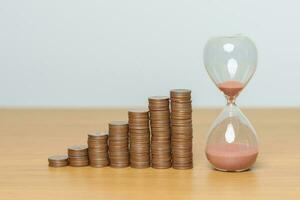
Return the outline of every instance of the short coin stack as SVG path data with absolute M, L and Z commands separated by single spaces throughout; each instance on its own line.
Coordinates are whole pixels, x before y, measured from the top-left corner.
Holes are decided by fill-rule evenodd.
M 108 155 L 108 146 L 107 142 L 108 138 L 108 133 L 104 132 L 105 133 L 96 133 L 88 134 L 88 150 L 89 160 L 90 166 L 95 167 L 104 167 L 108 165 L 109 164 Z
M 63 167 L 68 165 L 68 156 L 66 155 L 54 155 L 52 157 L 51 155 L 48 159 L 49 165 L 51 167 Z
M 178 169 L 189 169 L 193 168 L 193 164 L 192 141 L 193 137 L 192 120 L 192 116 L 191 91 L 186 89 L 175 89 L 170 91 L 171 101 L 171 127 L 172 135 L 171 139 L 172 147 L 172 156 L 173 168 Z
M 130 143 L 130 163 L 132 168 L 140 168 L 138 169 L 150 167 L 150 141 L 149 120 L 149 112 L 148 110 L 138 109 L 133 109 L 128 111 L 129 121 Z
M 87 145 L 77 145 L 75 146 L 69 147 L 68 150 L 69 161 L 69 165 L 75 167 L 81 167 L 89 165 L 88 153 L 88 149 Z
M 128 138 L 128 123 L 125 121 L 113 121 L 109 123 L 109 152 L 110 166 L 115 168 L 119 168 L 128 167 L 129 165 L 129 159 Z
M 151 144 L 152 166 L 153 168 L 162 169 L 170 168 L 172 164 L 171 159 L 171 146 L 170 121 L 169 98 L 164 96 L 154 96 L 148 98 L 149 104 L 150 115 L 151 133 Z

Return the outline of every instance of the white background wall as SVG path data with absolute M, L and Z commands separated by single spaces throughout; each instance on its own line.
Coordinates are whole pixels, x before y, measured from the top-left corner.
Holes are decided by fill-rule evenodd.
M 138 106 L 146 104 L 146 98 L 151 95 L 167 95 L 170 88 L 192 88 L 194 106 L 224 106 L 224 98 L 209 79 L 203 65 L 202 53 L 206 40 L 212 36 L 237 33 L 245 33 L 255 41 L 259 52 L 259 64 L 256 74 L 238 100 L 241 106 L 266 106 L 270 107 L 277 106 L 283 107 L 300 106 L 300 2 L 296 0 L 275 1 L 267 0 L 186 0 L 182 1 L 170 0 L 88 0 L 84 1 L 68 0 L 0 0 L 0 107 L 27 106 L 69 106 Z

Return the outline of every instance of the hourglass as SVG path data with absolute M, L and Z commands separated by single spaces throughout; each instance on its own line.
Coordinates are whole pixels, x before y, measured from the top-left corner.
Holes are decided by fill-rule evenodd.
M 227 100 L 227 104 L 223 110 L 214 122 L 209 132 L 205 149 L 206 157 L 216 170 L 227 171 L 243 171 L 248 169 L 255 163 L 258 153 L 258 146 L 256 133 L 252 125 L 237 106 L 235 101 L 240 92 L 243 90 L 255 72 L 257 63 L 257 51 L 255 45 L 248 37 L 240 35 L 234 36 L 212 38 L 208 41 L 204 50 L 204 64 L 209 75 L 219 89 L 219 90 L 223 92 Z

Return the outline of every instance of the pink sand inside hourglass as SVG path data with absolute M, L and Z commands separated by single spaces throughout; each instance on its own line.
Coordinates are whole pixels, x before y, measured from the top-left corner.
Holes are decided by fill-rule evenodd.
M 208 145 L 206 149 L 206 156 L 213 166 L 214 165 L 217 169 L 229 171 L 236 171 L 249 169 L 254 163 L 256 160 L 258 153 L 258 148 L 254 146 L 250 147 L 248 145 L 242 144 L 215 144 L 211 145 Z
M 218 84 L 218 88 L 226 95 L 232 97 L 236 96 L 244 87 L 243 83 L 242 83 L 238 81 L 225 81 L 225 82 Z

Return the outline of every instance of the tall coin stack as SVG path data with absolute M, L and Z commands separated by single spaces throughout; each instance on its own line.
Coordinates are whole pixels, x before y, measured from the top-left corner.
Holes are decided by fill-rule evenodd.
M 109 152 L 110 166 L 115 168 L 119 168 L 128 167 L 129 165 L 129 159 L 128 138 L 128 123 L 124 121 L 113 121 L 109 123 Z
M 172 135 L 171 139 L 172 149 L 172 163 L 174 169 L 189 169 L 193 168 L 193 156 L 192 147 L 193 149 L 192 141 L 193 137 L 192 120 L 192 116 L 191 91 L 186 89 L 175 89 L 170 91 L 171 101 L 171 127 Z
M 108 165 L 109 164 L 108 155 L 108 146 L 107 142 L 108 138 L 108 133 L 94 133 L 88 135 L 88 150 L 89 160 L 90 166 L 95 167 L 104 167 Z
M 171 147 L 170 120 L 169 97 L 161 96 L 148 97 L 150 114 L 151 134 L 151 144 L 152 166 L 153 168 L 162 169 L 170 168 L 172 164 L 171 159 Z
M 132 168 L 140 168 L 138 169 L 150 167 L 150 141 L 149 120 L 149 111 L 147 110 L 143 110 L 133 109 L 128 111 L 129 122 L 130 144 L 130 163 Z
M 81 167 L 89 165 L 88 153 L 88 149 L 87 145 L 78 145 L 70 147 L 68 149 L 69 165 L 75 167 Z

